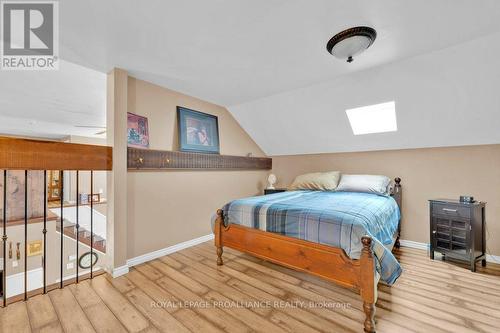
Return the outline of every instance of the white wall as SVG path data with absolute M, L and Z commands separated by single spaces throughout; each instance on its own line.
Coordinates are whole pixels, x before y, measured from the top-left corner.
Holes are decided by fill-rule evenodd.
M 72 203 L 76 202 L 76 171 L 65 171 L 64 178 L 64 200 Z M 107 199 L 107 190 L 106 179 L 107 175 L 106 171 L 94 171 L 94 185 L 93 187 L 94 193 L 100 193 L 101 200 Z M 106 138 L 86 137 L 72 135 L 67 137 L 66 141 L 72 143 L 94 145 L 105 146 L 107 143 Z M 90 171 L 79 171 L 79 193 L 86 194 L 90 194 Z
M 497 33 L 480 39 L 380 67 L 351 74 L 320 84 L 272 96 L 252 102 L 231 107 L 230 111 L 261 148 L 269 155 L 377 150 L 388 149 L 466 145 L 500 143 L 500 37 Z M 345 113 L 345 109 L 384 102 L 392 100 L 396 101 L 398 132 L 354 136 Z

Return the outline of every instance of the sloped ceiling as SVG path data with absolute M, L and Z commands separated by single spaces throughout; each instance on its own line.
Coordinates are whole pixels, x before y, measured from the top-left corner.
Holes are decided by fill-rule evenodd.
M 493 35 L 445 49 L 391 64 L 343 76 L 330 81 L 268 97 L 229 108 L 245 129 L 268 155 L 279 155 L 431 147 L 500 143 L 500 95 L 497 90 L 500 85 L 500 32 Z M 381 103 L 395 100 L 398 131 L 394 132 L 354 136 L 344 110 L 352 108 Z
M 486 35 L 492 31 L 499 31 L 500 0 L 427 0 L 423 1 L 407 0 L 225 0 L 149 0 L 145 1 L 101 0 L 66 0 L 60 2 L 61 40 L 61 55 L 64 59 L 104 72 L 116 67 L 124 68 L 133 76 L 225 106 L 235 105 L 278 93 L 322 82 L 344 75 L 446 47 Z M 377 41 L 366 53 L 359 56 L 350 66 L 333 58 L 326 50 L 326 43 L 337 32 L 356 25 L 370 25 L 378 31 Z

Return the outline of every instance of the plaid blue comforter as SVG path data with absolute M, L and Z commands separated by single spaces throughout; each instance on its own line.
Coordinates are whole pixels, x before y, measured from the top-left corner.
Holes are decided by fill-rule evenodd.
M 382 281 L 390 285 L 394 283 L 402 271 L 401 266 L 386 245 L 390 245 L 393 241 L 392 237 L 397 229 L 400 216 L 400 212 L 396 202 L 393 198 L 372 194 L 347 192 L 309 191 L 290 191 L 269 195 L 246 198 L 232 201 L 223 207 L 225 223 L 234 223 L 309 241 L 342 248 L 351 259 L 360 259 L 362 247 L 361 237 L 365 235 L 371 236 L 373 240 L 372 247 L 376 260 L 376 268 Z

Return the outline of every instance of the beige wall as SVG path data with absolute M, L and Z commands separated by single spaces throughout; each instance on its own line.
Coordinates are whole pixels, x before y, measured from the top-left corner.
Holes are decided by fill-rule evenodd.
M 487 245 L 489 254 L 500 255 L 500 145 L 483 145 L 476 146 L 382 151 L 370 152 L 280 156 L 273 156 L 273 171 L 277 176 L 279 185 L 284 186 L 289 185 L 294 177 L 302 173 L 317 171 L 338 170 L 344 173 L 384 174 L 393 178 L 397 176 L 402 177 L 403 195 L 403 206 L 402 239 L 423 242 L 429 242 L 429 215 L 428 200 L 434 198 L 458 198 L 460 194 L 473 195 L 476 199 L 487 202 L 486 208 L 487 228 Z
M 211 233 L 210 226 L 210 216 L 221 206 L 232 199 L 260 194 L 265 185 L 267 171 L 165 171 L 163 172 L 128 172 L 127 182 L 128 222 L 128 248 L 127 257 L 131 258 Z M 244 155 L 251 152 L 255 156 L 265 156 L 261 150 L 238 124 L 225 108 L 142 81 L 129 77 L 128 82 L 128 112 L 148 117 L 151 149 L 178 150 L 176 106 L 182 106 L 218 116 L 221 154 Z

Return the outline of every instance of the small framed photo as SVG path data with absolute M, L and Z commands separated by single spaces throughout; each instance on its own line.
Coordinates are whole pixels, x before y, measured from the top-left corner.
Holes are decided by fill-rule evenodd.
M 131 113 L 127 113 L 127 143 L 129 147 L 142 148 L 149 148 L 149 139 L 148 118 L 141 116 Z
M 79 203 L 83 205 L 88 204 L 89 202 L 88 200 L 89 196 L 90 195 L 86 194 L 81 193 L 80 195 L 79 193 L 80 198 L 80 202 Z
M 179 139 L 180 150 L 188 152 L 198 152 L 219 154 L 220 149 L 219 144 L 218 119 L 217 116 L 212 115 L 193 110 L 178 106 L 177 112 Z
M 101 202 L 101 195 L 98 193 L 94 193 L 93 195 L 92 193 L 92 197 L 89 193 L 89 199 L 93 202 Z

